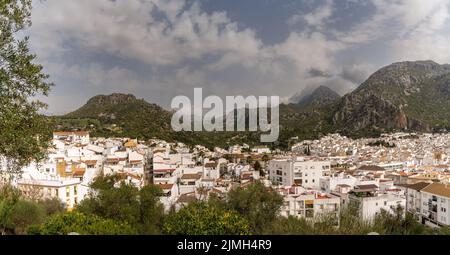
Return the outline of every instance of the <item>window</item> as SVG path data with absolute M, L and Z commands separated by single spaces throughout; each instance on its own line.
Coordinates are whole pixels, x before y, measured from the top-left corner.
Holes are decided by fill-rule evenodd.
M 70 187 L 66 187 L 66 197 L 70 197 Z
M 74 194 L 76 197 L 77 193 L 77 186 L 74 186 Z
M 384 201 L 384 206 L 388 205 L 387 204 L 387 201 Z
M 315 179 L 313 179 L 312 182 L 315 183 Z
M 305 180 L 305 183 L 308 183 L 308 180 Z
M 374 204 L 377 206 L 378 206 L 378 203 Z

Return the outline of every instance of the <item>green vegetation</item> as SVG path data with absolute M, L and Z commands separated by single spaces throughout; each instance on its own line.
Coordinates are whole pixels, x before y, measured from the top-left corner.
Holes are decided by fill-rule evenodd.
M 49 218 L 45 223 L 39 226 L 33 226 L 29 228 L 28 233 L 32 235 L 66 235 L 73 232 L 83 235 L 125 235 L 136 234 L 135 230 L 132 227 L 125 223 L 121 223 L 110 219 L 106 219 L 93 215 L 87 215 L 77 212 L 67 212 L 69 213 L 59 214 Z
M 280 208 L 283 203 L 283 199 L 281 195 L 272 190 L 268 190 L 262 183 L 258 182 L 246 188 L 238 188 L 229 192 L 227 202 L 227 207 L 236 211 L 250 223 L 252 233 L 261 233 L 267 225 L 267 223 L 275 220 Z
M 378 141 L 368 143 L 367 145 L 370 146 L 379 147 L 377 146 L 382 146 L 388 148 L 393 148 L 395 147 L 395 143 L 389 143 L 383 140 L 376 140 Z
M 163 208 L 159 201 L 159 197 L 162 191 L 157 187 L 153 185 L 147 186 L 140 190 L 131 184 L 119 180 L 117 176 L 106 176 L 108 177 L 99 176 L 91 186 L 95 194 L 91 194 L 91 197 L 83 200 L 77 208 L 78 211 L 86 215 L 95 215 L 106 219 L 110 219 L 119 222 L 124 222 L 128 224 L 140 234 L 159 234 L 163 221 Z M 120 184 L 115 186 L 116 182 Z
M 161 190 L 154 186 L 147 186 L 140 190 L 114 177 L 100 177 L 93 184 L 95 194 L 84 200 L 73 212 L 65 212 L 58 200 L 49 200 L 34 202 L 22 199 L 16 189 L 4 186 L 0 195 L 0 229 L 3 234 L 64 235 L 74 232 L 85 235 L 161 234 L 218 235 L 278 234 L 283 235 L 293 234 L 300 235 L 365 235 L 371 232 L 376 232 L 382 235 L 449 235 L 450 230 L 446 228 L 433 229 L 419 223 L 408 213 L 404 214 L 403 208 L 399 207 L 393 214 L 382 210 L 371 222 L 361 220 L 358 210 L 350 206 L 342 210 L 339 217 L 328 215 L 318 215 L 313 219 L 297 218 L 292 216 L 288 218 L 277 216 L 284 201 L 281 196 L 258 182 L 243 188 L 238 188 L 230 192 L 227 198 L 223 199 L 213 195 L 206 201 L 194 201 L 184 206 L 178 211 L 172 210 L 165 215 L 158 199 Z
M 64 211 L 64 209 L 59 201 L 55 199 L 49 200 L 41 200 L 36 202 L 23 199 L 19 191 L 16 189 L 8 185 L 4 185 L 0 187 L 0 235 L 11 234 L 26 234 L 29 227 L 33 225 L 43 223 L 46 218 Z
M 186 235 L 247 235 L 251 233 L 249 225 L 247 221 L 237 213 L 237 212 L 225 209 L 212 203 L 202 202 L 194 202 L 182 208 L 177 212 L 173 212 L 168 215 L 163 228 L 163 233 L 167 234 Z
M 403 208 L 400 207 L 393 213 L 382 210 L 381 213 L 376 216 L 374 220 L 370 222 L 362 220 L 359 216 L 358 210 L 354 208 L 350 208 L 343 209 L 339 217 L 339 226 L 335 226 L 336 218 L 325 215 L 315 219 L 315 221 L 307 220 L 303 218 L 298 218 L 291 216 L 287 218 L 279 218 L 272 222 L 271 226 L 264 234 L 289 235 L 367 235 L 368 233 L 375 232 L 381 235 L 446 235 L 450 232 L 448 228 L 433 229 L 419 223 L 408 213 L 404 216 Z
M 8 163 L 8 176 L 1 176 L 11 178 L 20 173 L 20 167 L 27 164 L 31 161 L 45 156 L 45 149 L 48 145 L 49 125 L 47 118 L 39 113 L 47 106 L 43 102 L 36 100 L 36 96 L 47 95 L 52 84 L 46 82 L 49 76 L 42 72 L 43 67 L 33 62 L 37 57 L 29 52 L 28 43 L 28 37 L 21 39 L 19 33 L 31 24 L 30 20 L 31 0 L 5 0 L 0 2 L 0 106 L 0 155 L 0 161 L 4 157 Z

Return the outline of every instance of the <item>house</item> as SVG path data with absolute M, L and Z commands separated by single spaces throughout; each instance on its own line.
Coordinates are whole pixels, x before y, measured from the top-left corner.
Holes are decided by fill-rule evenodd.
M 409 185 L 406 185 L 406 211 L 412 214 L 417 220 L 421 221 L 422 217 L 422 197 L 421 190 L 425 188 L 431 184 L 427 182 L 420 182 L 418 183 L 413 184 Z
M 72 143 L 78 143 L 87 145 L 90 141 L 90 137 L 89 132 L 83 131 L 71 131 L 67 132 L 57 131 L 53 133 L 53 139 L 56 140 L 60 140 Z
M 438 183 L 433 183 L 420 190 L 421 194 L 422 205 L 422 223 L 432 226 L 450 226 L 450 185 L 446 184 Z
M 256 146 L 252 148 L 252 152 L 259 154 L 270 154 L 271 152 L 270 148 L 269 148 L 266 146 Z
M 354 206 L 359 210 L 360 217 L 364 220 L 371 221 L 383 210 L 387 212 L 394 213 L 399 206 L 405 209 L 406 205 L 406 199 L 403 197 L 398 195 L 387 193 L 378 193 L 378 187 L 375 185 L 358 185 L 349 195 L 349 205 Z
M 25 197 L 29 198 L 27 199 L 37 200 L 45 198 L 58 198 L 65 206 L 68 210 L 72 210 L 84 197 L 87 194 L 81 194 L 79 193 L 81 181 L 76 178 L 67 178 L 63 179 L 55 179 L 41 180 L 23 179 L 19 180 L 17 184 L 19 189 Z
M 320 178 L 324 177 L 324 172 L 330 170 L 330 161 L 326 161 L 306 160 L 300 157 L 285 159 L 277 159 L 269 161 L 269 167 L 268 165 L 269 174 L 269 178 L 273 183 L 285 186 L 299 185 L 305 188 L 318 189 L 320 188 Z
M 294 188 L 289 188 L 289 193 L 284 195 L 284 203 L 281 208 L 280 215 L 286 217 L 292 216 L 302 218 L 313 220 L 321 217 L 322 216 L 335 216 L 337 221 L 340 211 L 340 198 L 337 196 L 320 192 L 314 191 L 299 190 Z
M 194 192 L 196 191 L 196 188 L 200 186 L 200 180 L 202 176 L 200 173 L 196 173 L 192 174 L 183 174 L 180 179 L 179 186 L 179 190 L 180 194 L 184 194 Z
M 171 207 L 171 206 L 175 204 L 178 197 L 178 186 L 175 184 L 157 184 L 158 187 L 162 189 L 163 194 L 160 198 L 160 202 L 163 204 L 165 211 L 168 211 Z

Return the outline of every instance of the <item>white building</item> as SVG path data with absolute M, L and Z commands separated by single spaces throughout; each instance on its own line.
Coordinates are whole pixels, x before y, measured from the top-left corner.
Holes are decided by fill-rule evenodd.
M 320 178 L 323 177 L 323 172 L 330 170 L 330 161 L 322 161 L 306 160 L 300 157 L 295 158 L 287 159 L 278 159 L 269 161 L 269 167 L 268 165 L 269 175 L 270 180 L 274 183 L 279 184 L 285 186 L 299 185 L 305 188 L 318 189 L 320 188 Z
M 53 132 L 53 139 L 55 140 L 59 140 L 68 142 L 73 143 L 78 143 L 86 145 L 90 143 L 90 137 L 89 132 L 81 131 L 76 131 L 64 132 L 58 131 L 60 132 Z
M 428 225 L 435 226 L 450 226 L 450 185 L 446 184 L 438 183 L 432 183 L 420 191 L 422 195 L 421 197 L 422 203 L 422 222 Z
M 364 220 L 370 221 L 374 219 L 376 215 L 380 213 L 382 209 L 393 214 L 399 205 L 403 208 L 406 208 L 406 201 L 405 197 L 389 193 L 385 194 L 381 194 L 377 192 L 377 185 L 359 185 L 361 186 L 356 186 L 349 196 L 350 205 L 356 206 L 359 210 L 360 217 Z
M 406 189 L 406 211 L 412 214 L 417 220 L 421 221 L 422 217 L 422 197 L 421 190 L 430 185 L 430 183 L 424 182 L 419 182 L 419 183 L 408 185 Z
M 312 219 L 317 219 L 323 216 L 335 216 L 337 220 L 340 212 L 340 198 L 334 195 L 330 194 L 323 193 L 315 191 L 303 191 L 305 192 L 298 193 L 288 194 L 284 196 L 284 204 L 281 209 L 280 214 L 285 217 L 292 216 L 301 218 Z
M 84 197 L 87 194 L 80 193 L 80 187 L 81 181 L 76 178 L 67 178 L 65 179 L 43 180 L 39 180 L 23 179 L 18 181 L 18 187 L 21 191 L 24 196 L 33 200 L 47 198 L 56 198 L 60 199 L 67 209 L 70 210 L 74 208 Z

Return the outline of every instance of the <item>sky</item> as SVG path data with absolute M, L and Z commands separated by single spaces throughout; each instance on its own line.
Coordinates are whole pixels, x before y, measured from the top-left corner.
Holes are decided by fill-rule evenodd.
M 50 76 L 49 80 L 55 84 L 49 96 L 42 99 L 49 105 L 47 114 L 62 114 L 75 110 L 93 96 L 100 94 L 129 93 L 169 109 L 172 98 L 179 95 L 193 97 L 194 87 L 203 88 L 203 95 L 234 96 L 240 95 L 271 96 L 280 96 L 282 102 L 288 102 L 290 98 L 304 90 L 324 85 L 343 95 L 353 90 L 379 68 L 399 61 L 432 60 L 441 64 L 450 63 L 450 0 L 197 0 L 33 0 L 32 25 L 26 32 L 30 37 L 30 48 L 38 56 L 37 61 Z

